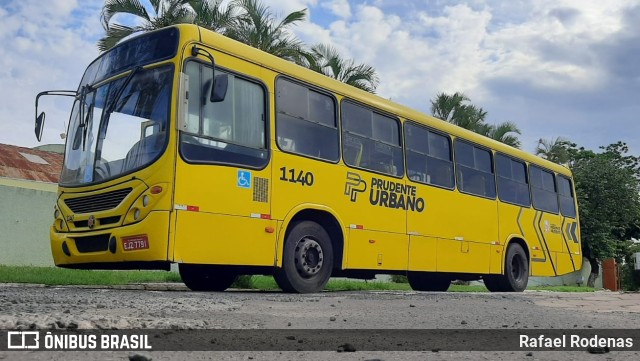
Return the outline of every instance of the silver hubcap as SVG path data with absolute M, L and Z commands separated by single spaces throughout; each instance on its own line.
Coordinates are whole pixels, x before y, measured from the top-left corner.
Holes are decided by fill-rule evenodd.
M 294 261 L 299 274 L 308 278 L 313 276 L 319 272 L 323 264 L 323 252 L 319 243 L 313 239 L 308 237 L 304 237 L 296 244 Z

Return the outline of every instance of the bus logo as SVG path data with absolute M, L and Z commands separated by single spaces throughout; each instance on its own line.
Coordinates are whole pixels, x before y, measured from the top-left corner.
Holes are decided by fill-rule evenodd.
M 89 216 L 89 217 L 87 221 L 87 225 L 91 230 L 95 225 L 95 216 L 93 215 Z
M 351 172 L 347 172 L 344 194 L 350 196 L 351 202 L 356 202 L 357 198 L 357 194 L 366 191 L 367 187 L 366 183 L 359 174 Z
M 237 179 L 237 186 L 241 188 L 251 188 L 251 172 L 242 170 L 238 170 Z

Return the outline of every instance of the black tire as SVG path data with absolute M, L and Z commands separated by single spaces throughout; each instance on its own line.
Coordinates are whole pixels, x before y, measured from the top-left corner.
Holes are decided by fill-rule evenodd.
M 451 282 L 450 278 L 444 275 L 436 273 L 420 272 L 409 272 L 407 275 L 408 282 L 412 289 L 416 291 L 443 292 L 447 291 L 450 286 Z
M 191 264 L 179 264 L 179 273 L 185 285 L 192 291 L 217 292 L 223 291 L 230 287 L 237 278 L 237 274 L 231 271 L 228 267 L 207 265 Z
M 313 221 L 302 221 L 293 225 L 284 243 L 282 267 L 275 269 L 274 278 L 279 287 L 285 292 L 298 293 L 313 293 L 323 290 L 331 275 L 333 267 L 333 250 L 329 235 L 323 227 Z
M 528 284 L 529 268 L 529 264 L 527 256 L 521 245 L 513 242 L 508 248 L 505 258 L 504 273 L 503 275 L 488 275 L 483 277 L 485 285 L 490 292 L 521 292 L 525 290 Z
M 483 276 L 483 281 L 485 285 L 486 288 L 491 292 L 504 292 L 504 288 L 502 284 L 502 278 L 505 276 L 499 275 L 485 275 L 487 276 Z

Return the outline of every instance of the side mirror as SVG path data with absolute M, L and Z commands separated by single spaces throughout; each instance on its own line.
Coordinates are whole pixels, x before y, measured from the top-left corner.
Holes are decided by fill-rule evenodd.
M 43 128 L 45 120 L 45 112 L 41 112 L 39 116 L 37 116 L 35 123 L 35 134 L 38 141 L 41 141 Z
M 215 76 L 214 85 L 211 92 L 210 101 L 213 102 L 221 102 L 225 99 L 228 88 L 228 74 L 220 74 Z

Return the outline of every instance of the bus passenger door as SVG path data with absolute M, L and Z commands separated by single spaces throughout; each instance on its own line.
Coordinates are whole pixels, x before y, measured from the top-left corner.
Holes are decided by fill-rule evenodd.
M 224 54 L 216 54 L 216 64 L 234 64 L 233 68 L 240 69 L 247 75 L 215 69 L 216 83 L 228 83 L 223 99 L 212 100 L 209 95 L 212 84 L 212 70 L 209 62 L 186 61 L 184 73 L 188 81 L 182 91 L 188 91 L 186 120 L 180 125 L 179 152 L 176 164 L 175 209 L 176 214 L 174 260 L 178 262 L 226 265 L 272 266 L 275 258 L 275 233 L 276 221 L 271 218 L 271 175 L 270 152 L 268 145 L 268 91 L 264 85 L 255 80 L 261 73 L 260 67 L 247 64 Z

